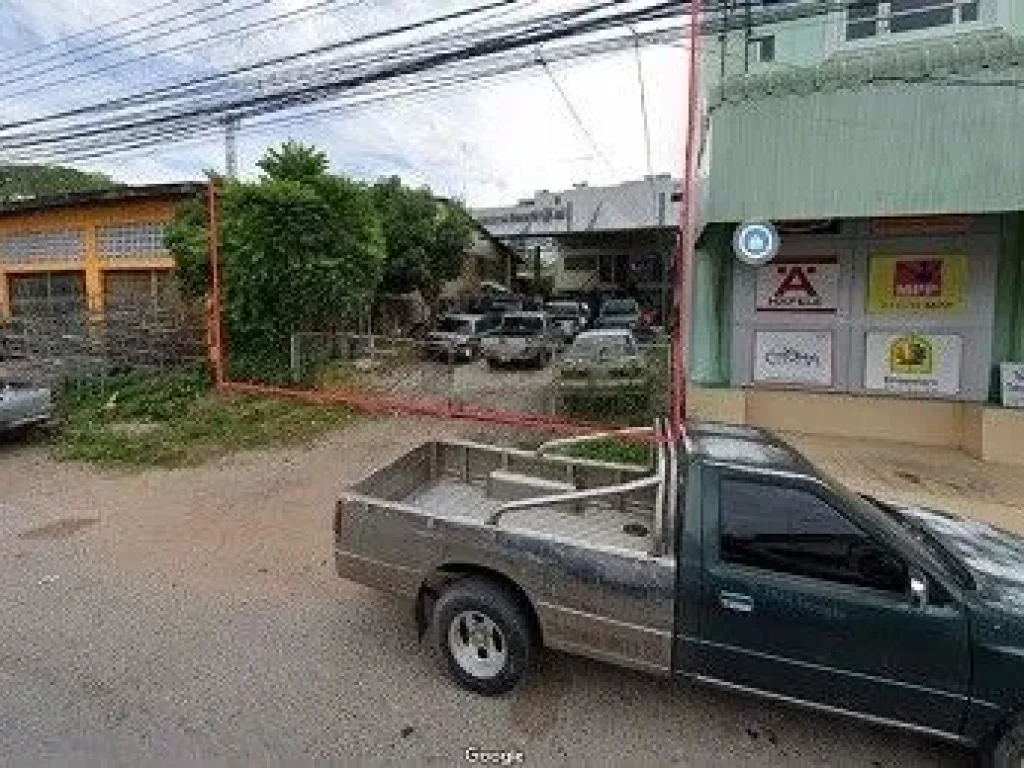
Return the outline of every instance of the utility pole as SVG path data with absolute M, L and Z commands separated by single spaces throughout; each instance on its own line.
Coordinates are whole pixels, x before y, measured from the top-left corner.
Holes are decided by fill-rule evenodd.
M 240 118 L 237 116 L 230 116 L 224 119 L 225 135 L 225 159 L 226 177 L 233 180 L 237 178 L 237 135 L 240 125 Z

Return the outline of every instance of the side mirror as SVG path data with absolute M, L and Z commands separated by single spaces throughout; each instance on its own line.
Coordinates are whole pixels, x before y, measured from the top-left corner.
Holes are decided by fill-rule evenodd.
M 912 574 L 910 580 L 910 601 L 912 606 L 916 608 L 923 608 L 927 606 L 929 601 L 929 593 L 927 580 L 922 574 Z

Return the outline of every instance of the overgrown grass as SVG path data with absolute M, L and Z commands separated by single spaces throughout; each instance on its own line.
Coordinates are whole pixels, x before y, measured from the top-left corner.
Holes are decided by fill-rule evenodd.
M 351 410 L 246 396 L 220 396 L 213 392 L 208 374 L 203 369 L 156 376 L 126 376 L 108 380 L 103 386 L 66 386 L 59 399 L 61 421 L 54 447 L 59 458 L 93 462 L 104 466 L 138 467 L 152 466 L 173 467 L 195 465 L 229 452 L 308 441 L 354 419 Z

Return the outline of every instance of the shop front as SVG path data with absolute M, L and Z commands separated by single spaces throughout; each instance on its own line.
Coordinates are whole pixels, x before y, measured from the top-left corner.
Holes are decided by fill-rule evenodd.
M 1018 215 L 964 215 L 830 220 L 779 223 L 783 248 L 770 264 L 756 268 L 739 262 L 730 254 L 730 225 L 711 225 L 705 233 L 696 264 L 691 404 L 698 415 L 798 432 L 960 447 L 985 458 L 1024 462 L 1024 442 L 1013 437 L 1014 430 L 1024 430 L 1024 411 L 998 408 L 1001 364 L 1020 358 L 1021 245 Z

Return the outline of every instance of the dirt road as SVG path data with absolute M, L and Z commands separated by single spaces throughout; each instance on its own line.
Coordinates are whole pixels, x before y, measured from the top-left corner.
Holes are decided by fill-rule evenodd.
M 605 665 L 558 655 L 547 657 L 544 673 L 515 697 L 485 700 L 456 689 L 438 670 L 432 653 L 418 646 L 409 614 L 386 598 L 333 577 L 330 559 L 330 514 L 337 492 L 344 484 L 430 435 L 453 432 L 452 426 L 405 420 L 364 421 L 312 447 L 235 456 L 198 469 L 120 474 L 52 462 L 42 448 L 0 447 L 0 583 L 5 584 L 4 621 L 0 623 L 0 754 L 10 764 L 218 764 L 410 759 L 442 765 L 461 764 L 467 748 L 522 750 L 527 763 L 677 764 L 699 766 L 953 766 L 966 764 L 964 754 L 943 745 L 701 689 L 679 688 Z

